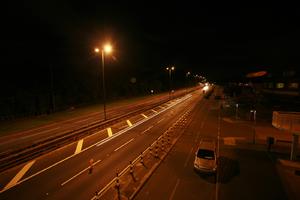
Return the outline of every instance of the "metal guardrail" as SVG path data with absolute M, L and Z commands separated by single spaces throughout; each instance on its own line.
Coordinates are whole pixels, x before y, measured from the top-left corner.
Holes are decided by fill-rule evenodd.
M 3 153 L 0 157 L 0 172 L 1 172 L 25 162 L 42 155 L 59 148 L 63 146 L 71 143 L 89 135 L 91 135 L 97 130 L 102 129 L 112 124 L 114 124 L 126 118 L 131 117 L 145 111 L 150 110 L 169 101 L 169 99 L 168 99 L 146 106 L 142 108 L 134 111 L 105 121 L 99 121 L 80 128 L 76 130 L 67 131 L 57 136 L 46 138 L 48 139 L 41 140 L 29 146 L 23 148 L 8 152 Z M 185 95 L 187 93 L 182 93 L 175 96 L 174 98 L 178 98 Z
M 182 126 L 184 127 L 186 125 L 186 121 L 184 119 L 191 111 L 191 109 L 187 111 L 186 110 L 185 114 L 180 117 L 172 126 L 161 135 L 147 148 L 128 165 L 120 172 L 117 172 L 117 176 L 115 177 L 99 191 L 96 191 L 95 196 L 91 200 L 103 199 L 107 199 L 103 197 L 107 192 L 111 192 L 110 189 L 115 188 L 115 191 L 120 200 L 122 191 L 121 192 L 120 187 L 124 187 L 120 183 L 120 179 L 127 174 L 131 174 L 132 180 L 127 180 L 130 181 L 136 182 L 137 181 L 133 170 L 134 166 L 137 167 L 137 164 L 142 163 L 144 166 L 144 159 L 149 159 L 149 156 L 157 159 L 157 162 L 152 163 L 154 166 L 145 166 L 144 176 L 150 175 L 149 172 L 154 171 L 158 165 L 164 158 L 175 144 L 180 136 L 180 130 L 177 135 L 178 136 L 174 135 L 174 131 L 175 127 Z M 134 189 L 129 195 L 128 199 L 133 199 L 141 187 L 143 181 L 138 185 L 133 186 Z M 144 180 L 145 182 L 145 179 L 139 176 L 139 180 Z

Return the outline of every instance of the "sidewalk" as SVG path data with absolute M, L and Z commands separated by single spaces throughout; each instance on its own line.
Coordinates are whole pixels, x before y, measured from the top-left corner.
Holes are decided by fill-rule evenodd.
M 300 157 L 299 145 L 297 150 L 297 161 L 290 161 L 289 159 L 291 148 L 292 137 L 293 137 L 291 132 L 280 130 L 272 126 L 271 120 L 268 115 L 261 116 L 257 120 L 256 124 L 249 120 L 249 114 L 247 110 L 240 109 L 238 115 L 239 116 L 238 120 L 235 119 L 236 115 L 235 108 L 231 107 L 226 108 L 228 109 L 224 109 L 224 116 L 223 120 L 229 123 L 239 123 L 246 124 L 251 127 L 255 128 L 255 141 L 256 145 L 265 146 L 267 147 L 267 137 L 274 137 L 274 143 L 272 146 L 271 151 L 269 155 L 276 160 L 275 164 L 283 186 L 290 200 L 296 200 L 300 199 Z M 266 110 L 261 111 L 258 109 L 259 114 L 263 112 L 267 113 Z M 300 145 L 300 136 L 299 138 L 299 143 Z

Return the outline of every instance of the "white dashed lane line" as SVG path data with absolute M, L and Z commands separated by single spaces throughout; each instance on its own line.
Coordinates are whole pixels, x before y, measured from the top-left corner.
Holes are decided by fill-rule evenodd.
M 115 152 L 119 150 L 120 149 L 134 140 L 134 138 L 132 138 L 132 139 L 128 141 L 119 147 L 114 150 Z
M 149 127 L 145 130 L 142 132 L 141 133 L 141 134 L 145 133 L 150 130 L 150 129 L 154 127 L 155 126 L 151 126 Z

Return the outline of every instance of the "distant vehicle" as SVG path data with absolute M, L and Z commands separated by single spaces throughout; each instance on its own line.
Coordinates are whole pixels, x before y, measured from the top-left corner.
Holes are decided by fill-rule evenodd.
M 216 144 L 214 140 L 201 140 L 201 141 L 197 150 L 195 154 L 194 167 L 195 170 L 199 172 L 210 173 L 215 173 L 217 169 L 216 149 Z

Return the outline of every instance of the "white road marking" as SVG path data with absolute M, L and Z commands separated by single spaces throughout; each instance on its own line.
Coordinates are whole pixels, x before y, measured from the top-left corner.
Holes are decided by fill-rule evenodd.
M 165 107 L 161 106 L 159 106 L 160 108 L 165 109 Z
M 155 126 L 153 126 L 153 125 L 147 128 L 147 129 L 142 132 L 142 134 L 147 132 L 148 131 Z
M 180 181 L 180 179 L 177 179 L 175 186 L 172 191 L 171 196 L 170 195 L 169 200 L 172 200 L 174 197 L 175 193 Z
M 119 147 L 114 150 L 115 152 L 119 150 L 120 149 L 134 140 L 134 138 L 132 138 L 132 139 L 128 141 Z
M 144 114 L 141 114 L 144 118 L 148 118 L 149 117 Z
M 77 154 L 81 152 L 82 147 L 83 143 L 83 139 L 82 139 L 78 141 L 74 155 L 75 154 Z
M 111 128 L 107 128 L 108 137 L 111 137 L 113 135 L 112 130 Z
M 62 183 L 61 186 L 62 186 L 69 182 L 80 175 L 81 174 L 86 171 L 89 170 L 90 166 L 86 168 L 81 171 L 75 175 L 73 176 L 69 179 Z M 93 163 L 93 167 L 94 166 L 98 163 L 102 161 L 100 160 L 96 161 L 98 162 Z
M 31 167 L 35 162 L 35 160 L 34 160 L 30 162 L 25 165 L 17 174 L 4 188 L 1 192 L 6 190 L 16 185 L 19 181 Z
M 132 122 L 131 124 L 130 120 L 126 120 L 127 123 L 129 127 L 132 127 Z
M 93 144 L 82 150 L 82 152 L 86 151 L 96 146 L 98 147 L 126 132 L 147 121 L 165 111 L 171 108 L 172 107 L 170 107 L 166 109 L 158 112 L 150 117 L 146 119 L 144 119 L 136 123 L 131 127 L 127 127 L 127 128 L 120 131 L 110 137 L 108 137 L 98 142 Z M 76 154 L 72 154 L 72 155 L 65 158 L 51 165 L 40 171 L 39 171 L 32 175 L 16 183 L 14 186 L 18 185 L 44 172 L 54 167 L 75 156 L 76 156 Z M 180 101 L 175 104 L 174 105 L 174 106 L 187 99 L 191 97 L 192 97 L 192 95 L 188 95 Z M 0 191 L 0 194 L 4 192 L 9 189 L 8 187 L 8 189 L 4 189 Z M 101 132 L 100 130 L 99 132 Z
M 164 120 L 164 118 L 163 118 L 157 122 L 157 124 Z
M 158 113 L 156 110 L 152 109 L 153 112 Z

